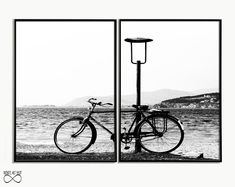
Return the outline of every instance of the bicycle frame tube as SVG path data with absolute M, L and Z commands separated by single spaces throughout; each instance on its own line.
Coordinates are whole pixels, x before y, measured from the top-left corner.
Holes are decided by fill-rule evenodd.
M 156 125 L 152 124 L 151 120 L 150 122 L 146 116 L 146 122 L 153 128 L 153 132 L 156 133 L 160 133 L 161 134 L 167 132 L 167 118 L 164 117 L 163 120 L 163 131 L 161 133 L 157 131 L 154 127 Z
M 128 134 L 129 134 L 136 121 L 136 117 L 135 117 L 129 129 L 128 130 Z
M 113 133 L 107 128 L 91 116 L 93 115 L 91 114 L 95 113 L 94 110 L 97 104 L 96 102 L 96 104 L 92 104 L 92 107 L 89 112 L 86 118 L 84 118 L 83 122 L 89 121 L 91 119 L 92 120 L 98 125 L 104 129 L 109 133 L 112 135 Z
M 132 128 L 133 128 L 134 125 L 137 119 L 138 118 L 135 117 L 129 129 L 128 128 L 128 133 L 130 133 Z M 146 117 L 142 111 L 139 111 L 144 119 L 145 117 L 146 119 Z M 136 112 L 135 115 L 136 116 Z
M 97 126 L 98 125 L 107 131 L 108 133 L 113 134 L 110 130 L 103 125 L 91 116 L 88 118 L 92 120 L 95 122 L 96 122 Z

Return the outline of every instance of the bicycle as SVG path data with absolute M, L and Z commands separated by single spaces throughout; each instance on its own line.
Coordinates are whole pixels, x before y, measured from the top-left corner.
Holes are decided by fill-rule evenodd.
M 148 110 L 148 105 L 142 105 L 138 106 L 136 105 L 132 105 L 136 110 L 134 114 L 136 116 L 128 130 L 124 126 L 123 130 L 124 130 L 120 137 L 121 142 L 125 144 L 124 150 L 130 148 L 129 144 L 135 139 L 135 141 L 139 141 L 141 147 L 145 150 L 149 152 L 156 153 L 168 153 L 173 151 L 179 147 L 183 141 L 184 137 L 184 131 L 183 126 L 180 120 L 173 116 L 169 115 L 169 111 L 160 110 L 154 109 Z M 133 130 L 133 127 L 137 120 L 137 113 L 141 116 L 142 120 L 137 124 Z M 148 115 L 144 114 L 147 113 Z
M 57 148 L 64 153 L 71 154 L 78 154 L 83 152 L 87 150 L 91 145 L 95 143 L 97 136 L 97 132 L 96 128 L 91 121 L 92 120 L 93 121 L 109 133 L 111 134 L 111 135 L 110 139 L 114 141 L 115 143 L 115 134 L 113 133 L 107 128 L 95 119 L 92 116 L 93 113 L 99 113 L 94 111 L 97 105 L 98 106 L 104 106 L 111 105 L 113 104 L 109 103 L 96 102 L 96 98 L 90 98 L 87 102 L 91 104 L 91 108 L 89 108 L 88 116 L 84 118 L 79 116 L 73 117 L 62 122 L 56 129 L 54 133 L 54 142 Z

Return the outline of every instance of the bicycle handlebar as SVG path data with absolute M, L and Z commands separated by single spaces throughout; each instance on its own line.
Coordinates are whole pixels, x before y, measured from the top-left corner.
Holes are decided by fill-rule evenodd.
M 98 100 L 95 98 L 90 98 L 90 100 L 89 98 L 87 102 L 92 103 L 96 103 L 91 100 Z
M 92 101 L 94 100 L 98 100 L 95 98 L 92 98 L 88 99 L 87 103 L 88 102 L 93 105 L 105 106 L 106 105 L 113 105 L 112 103 L 108 103 L 96 102 Z
M 101 103 L 100 106 L 109 105 L 114 105 L 111 103 L 103 103 L 99 102 Z

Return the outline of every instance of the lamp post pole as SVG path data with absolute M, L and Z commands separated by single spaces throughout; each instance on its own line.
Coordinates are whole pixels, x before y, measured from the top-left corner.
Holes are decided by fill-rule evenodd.
M 139 107 L 141 104 L 141 61 L 138 60 L 137 63 L 137 80 L 136 78 L 137 82 L 137 92 L 136 105 Z M 136 153 L 141 152 L 141 147 L 140 142 L 137 138 L 136 140 L 135 147 L 135 151 Z M 141 115 L 138 110 L 137 108 L 136 117 L 136 125 L 138 124 L 141 119 Z
M 149 42 L 153 41 L 152 39 L 144 38 L 129 38 L 125 39 L 126 42 L 130 42 L 131 46 L 131 61 L 132 63 L 137 65 L 137 71 L 136 86 L 137 90 L 136 99 L 136 103 L 137 107 L 136 112 L 136 125 L 140 122 L 141 118 L 140 108 L 141 104 L 141 64 L 142 64 L 146 63 L 147 59 L 147 42 Z M 144 48 L 145 52 L 144 53 L 144 60 L 142 61 L 138 59 L 139 60 L 134 61 L 133 49 L 133 43 L 142 43 L 145 45 Z M 137 137 L 136 139 L 135 148 L 135 153 L 141 152 L 141 148 L 140 141 Z

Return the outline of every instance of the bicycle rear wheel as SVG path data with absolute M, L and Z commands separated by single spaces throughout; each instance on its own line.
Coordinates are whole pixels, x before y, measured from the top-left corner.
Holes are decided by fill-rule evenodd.
M 139 138 L 141 146 L 147 151 L 157 153 L 168 153 L 173 151 L 179 147 L 183 140 L 184 136 L 184 132 L 182 127 L 180 123 L 177 119 L 171 116 L 167 115 L 161 115 L 157 114 L 159 115 L 152 115 L 147 118 L 148 119 L 143 120 L 137 128 L 137 137 Z
M 96 131 L 94 126 L 88 121 L 85 123 L 83 123 L 83 118 L 78 117 L 76 118 L 72 118 L 65 121 L 60 124 L 55 131 L 54 136 L 54 140 L 55 144 L 59 150 L 65 153 L 72 154 L 76 154 L 81 153 L 85 151 L 90 147 L 93 142 L 94 144 L 94 137 L 96 137 Z

